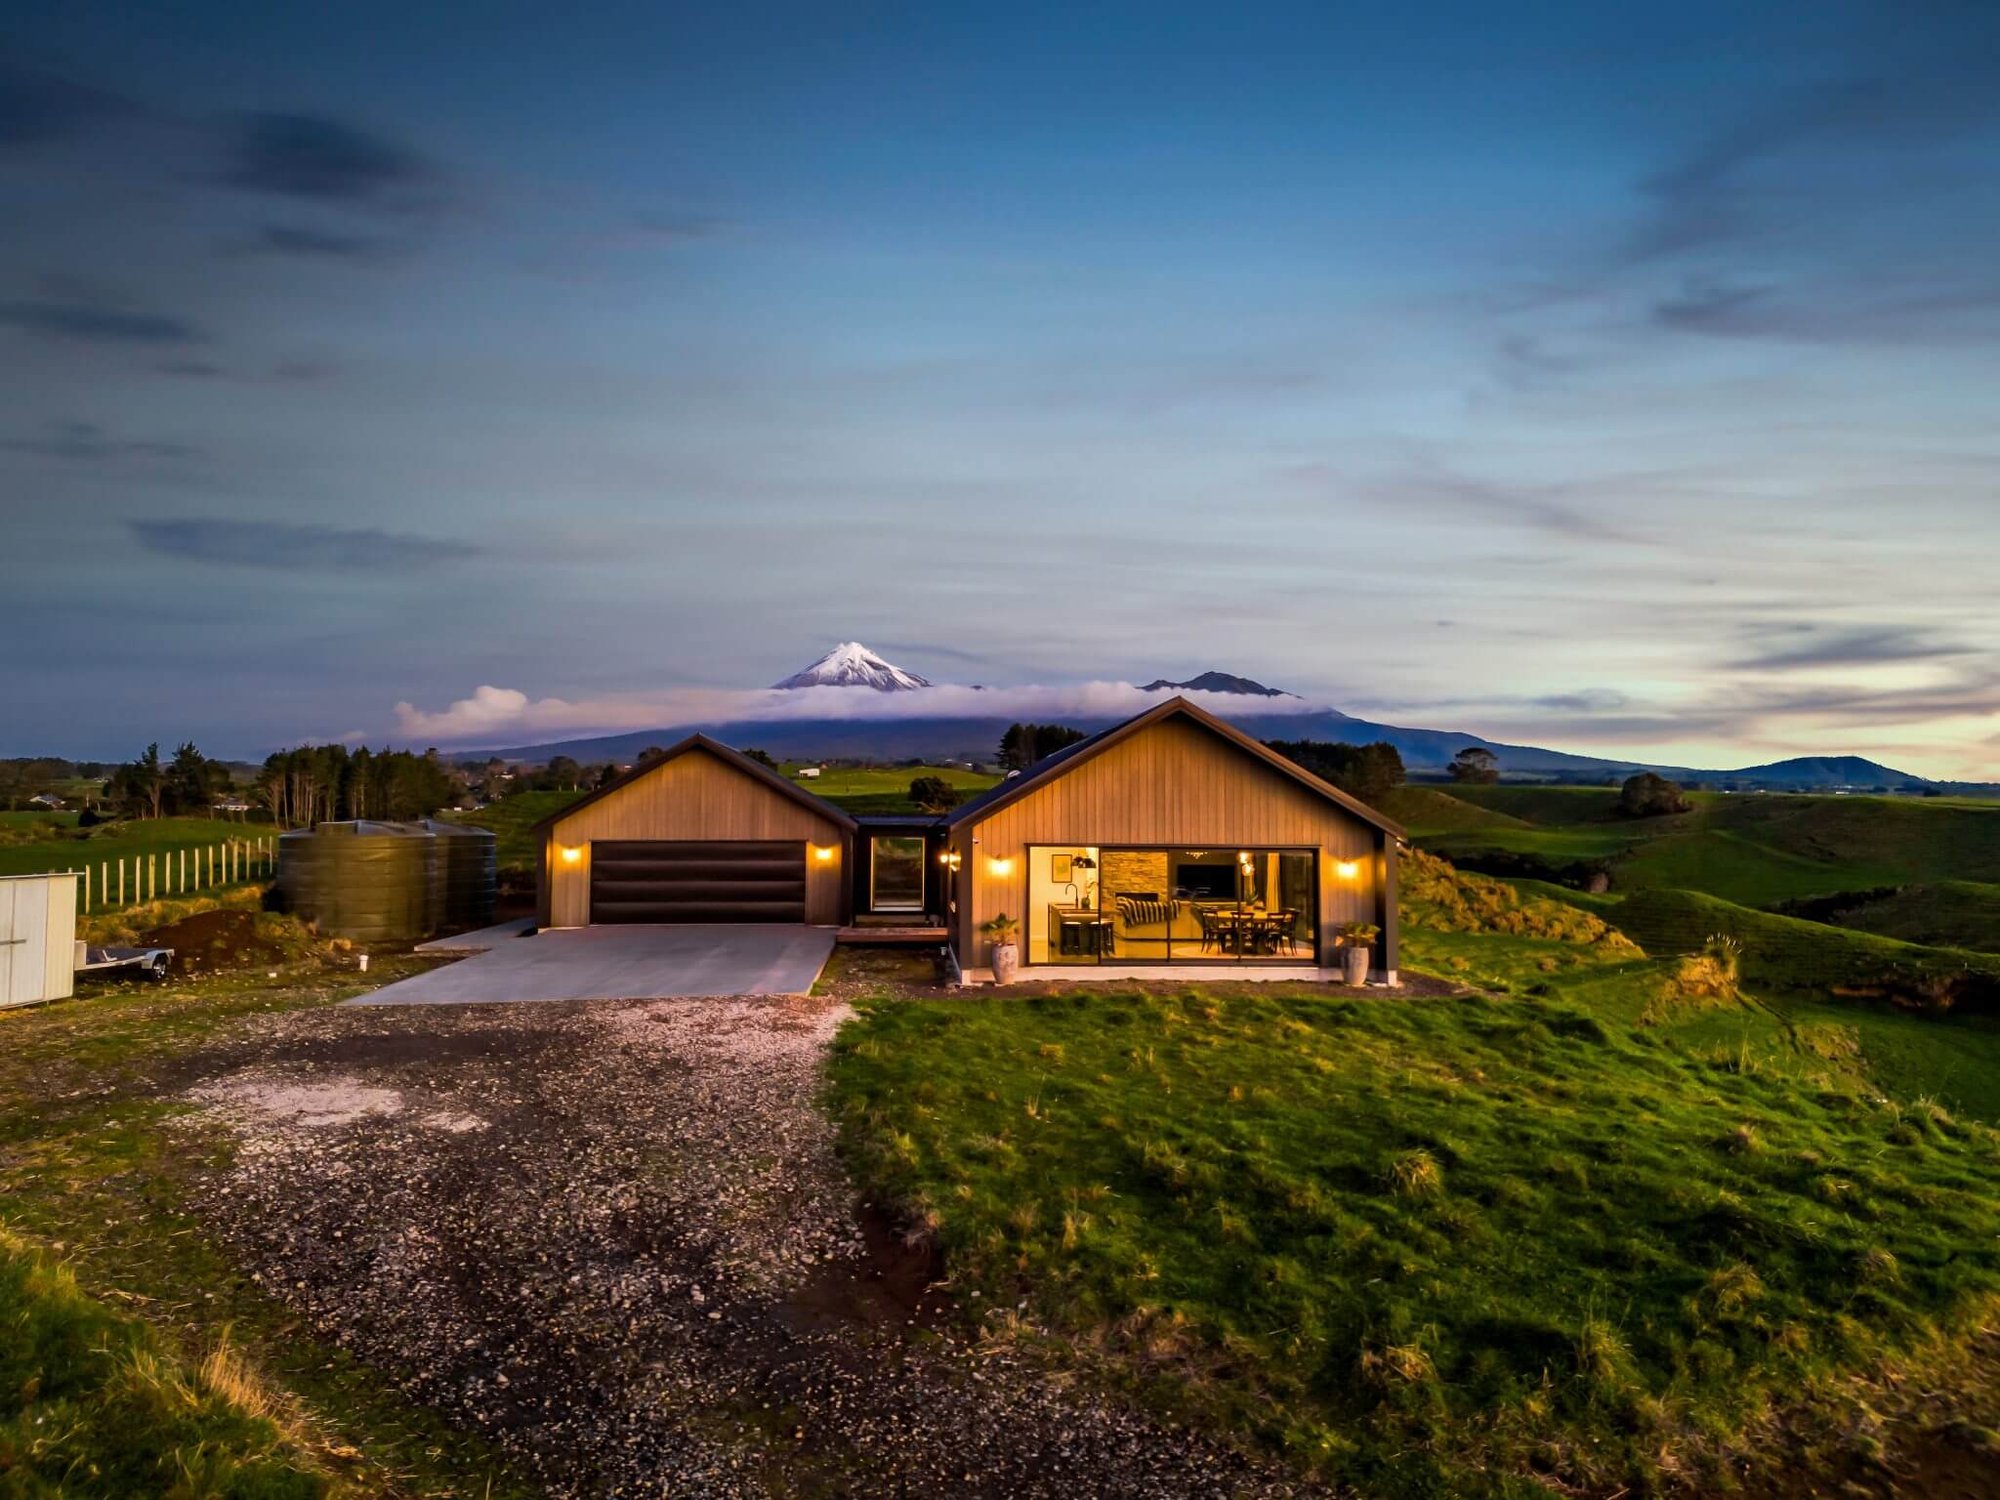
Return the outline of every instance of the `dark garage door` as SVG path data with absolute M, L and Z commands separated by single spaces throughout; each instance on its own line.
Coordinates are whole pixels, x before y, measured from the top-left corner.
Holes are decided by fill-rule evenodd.
M 804 923 L 806 887 L 804 844 L 792 841 L 596 841 L 591 845 L 591 923 Z

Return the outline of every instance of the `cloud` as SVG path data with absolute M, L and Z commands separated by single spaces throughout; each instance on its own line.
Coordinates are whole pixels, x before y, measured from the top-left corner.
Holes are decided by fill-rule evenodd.
M 1768 311 L 1776 290 L 1772 287 L 1731 285 L 1694 278 L 1678 294 L 1661 300 L 1653 309 L 1653 320 L 1662 326 L 1675 329 L 1708 333 L 1727 332 L 1769 331 Z
M 0 303 L 0 324 L 42 338 L 63 342 L 125 344 L 198 344 L 206 341 L 204 334 L 191 323 L 179 317 L 133 310 L 99 301 L 67 300 L 24 300 Z
M 1870 627 L 1840 630 L 1800 624 L 1766 636 L 1776 642 L 1753 654 L 1726 664 L 1731 670 L 1768 672 L 1906 663 L 1975 655 L 1978 649 L 1968 644 L 1938 639 L 1931 632 L 1905 627 Z
M 393 253 L 393 247 L 379 239 L 295 225 L 268 224 L 248 238 L 229 242 L 223 246 L 223 253 L 233 256 L 270 256 L 366 262 L 388 259 Z
M 1627 695 L 1613 689 L 1587 689 L 1579 692 L 1549 695 L 1532 700 L 1536 707 L 1555 712 L 1583 713 L 1596 714 L 1624 708 L 1631 702 Z
M 97 424 L 82 422 L 57 422 L 48 425 L 41 436 L 0 440 L 0 450 L 52 459 L 95 463 L 119 459 L 183 460 L 198 456 L 199 450 L 186 444 L 149 440 L 113 439 Z
M 2000 334 L 1992 314 L 2000 311 L 2000 282 L 1989 274 L 1963 277 L 1951 285 L 1934 276 L 1920 285 L 1898 286 L 1881 276 L 1819 290 L 1817 296 L 1786 295 L 1774 284 L 1748 285 L 1701 277 L 1689 278 L 1680 292 L 1656 302 L 1651 313 L 1653 323 L 1672 330 L 1725 337 L 1774 338 L 1823 343 L 1856 342 L 1889 343 L 1916 337 L 1931 341 L 1990 340 Z
M 1992 129 L 2000 120 L 2000 77 L 1993 64 L 1990 40 L 1881 69 L 1790 91 L 1753 112 L 1725 124 L 1640 185 L 1653 208 L 1625 248 L 1624 259 L 1635 263 L 1660 259 L 1759 234 L 1786 217 L 1796 217 L 1813 187 L 1804 181 L 1794 183 L 1795 192 L 1774 191 L 1767 179 L 1779 163 L 1824 148 L 1841 148 L 1851 156 L 1866 149 L 1903 151 L 1932 147 Z M 1990 30 L 1991 21 L 1966 8 L 1976 29 Z
M 1369 486 L 1378 497 L 1397 506 L 1415 504 L 1451 511 L 1498 523 L 1571 538 L 1630 545 L 1646 545 L 1645 539 L 1636 533 L 1568 503 L 1569 486 L 1533 485 L 1476 479 L 1447 473 L 1432 472 L 1406 475 Z
M 394 706 L 401 735 L 447 744 L 542 735 L 566 735 L 677 728 L 700 724 L 810 720 L 891 721 L 937 717 L 1115 719 L 1127 717 L 1175 695 L 1168 691 L 1147 693 L 1130 682 L 1089 682 L 1071 685 L 982 688 L 952 684 L 894 693 L 854 688 L 759 690 L 673 689 L 598 696 L 586 699 L 532 698 L 517 690 L 486 685 L 442 710 L 427 711 L 405 701 Z M 1257 714 L 1325 712 L 1324 706 L 1290 699 L 1254 700 Z M 1240 695 L 1189 693 L 1185 697 L 1223 714 L 1242 713 L 1245 701 Z
M 97 123 L 129 113 L 133 106 L 125 99 L 101 89 L 49 72 L 0 65 L 0 148 L 38 146 L 70 138 Z
M 392 207 L 408 205 L 408 196 L 433 182 L 433 170 L 413 151 L 324 116 L 286 113 L 254 113 L 234 121 L 229 131 L 230 164 L 225 178 L 233 186 L 256 192 L 343 204 Z
M 225 565 L 295 572 L 409 572 L 478 555 L 480 548 L 461 542 L 368 529 L 342 529 L 315 525 L 199 518 L 127 521 L 129 529 L 145 550 L 171 557 Z
M 160 373 L 182 378 L 201 379 L 219 378 L 227 373 L 222 366 L 211 361 L 192 359 L 174 359 L 160 362 L 154 368 Z

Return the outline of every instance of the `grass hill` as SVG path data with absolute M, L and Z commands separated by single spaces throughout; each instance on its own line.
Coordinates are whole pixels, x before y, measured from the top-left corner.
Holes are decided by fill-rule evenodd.
M 2000 952 L 2000 884 L 1943 881 L 1855 892 L 1791 903 L 1782 908 L 1785 914 L 1920 944 Z
M 1748 908 L 1691 890 L 1641 890 L 1623 899 L 1610 915 L 1619 929 L 1655 955 L 1698 952 L 1712 935 L 1725 935 L 1741 945 L 1744 978 L 1771 991 L 1868 995 L 1945 1011 L 1964 1003 L 1991 1009 L 2000 1003 L 2000 955 L 1919 945 Z
M 1992 1130 L 1843 1085 L 1836 1067 L 1811 1056 L 1749 1067 L 1728 1047 L 1606 1019 L 1566 998 L 1357 1003 L 1292 993 L 1226 1001 L 1191 989 L 1177 994 L 877 1003 L 841 1036 L 833 1073 L 845 1147 L 869 1186 L 942 1244 L 956 1285 L 1000 1309 L 984 1326 L 996 1344 L 1036 1328 L 1178 1409 L 1225 1424 L 1364 1494 L 1473 1496 L 1737 1488 L 1888 1395 L 1867 1383 L 1870 1370 L 1911 1378 L 1972 1335 L 2000 1297 L 2000 1177 Z
M 1392 789 L 1379 803 L 1380 810 L 1414 834 L 1438 834 L 1496 828 L 1527 828 L 1528 823 L 1503 811 L 1461 799 L 1435 787 L 1417 784 L 1405 784 Z
M 1947 1472 L 2000 1455 L 2000 1378 L 1978 1355 L 2000 1288 L 2000 1019 L 1875 1005 L 1837 991 L 1900 970 L 1919 984 L 1956 971 L 2000 977 L 2000 958 L 1922 948 L 1670 890 L 1591 898 L 1467 874 L 1419 850 L 1404 865 L 1404 964 L 1480 992 L 1450 1000 L 1341 1000 L 1273 986 L 868 1005 L 839 1038 L 833 1076 L 844 1147 L 865 1186 L 943 1248 L 957 1286 L 980 1292 L 990 1341 L 1025 1336 L 1116 1372 L 1167 1407 L 1248 1434 L 1360 1494 L 1511 1496 L 1578 1493 L 1836 1492 L 1881 1470 L 1879 1435 L 1915 1425 L 1949 1448 Z
M 1453 788 L 1433 795 L 1514 819 L 1520 826 L 1479 825 L 1437 808 L 1411 825 L 1422 845 L 1473 869 L 1569 883 L 1593 868 L 1606 870 L 1618 890 L 1694 889 L 1756 907 L 1845 892 L 1948 881 L 2000 884 L 2000 805 L 1926 799 L 1693 793 L 1690 813 L 1635 821 L 1616 814 L 1616 793 L 1608 789 L 1506 786 Z

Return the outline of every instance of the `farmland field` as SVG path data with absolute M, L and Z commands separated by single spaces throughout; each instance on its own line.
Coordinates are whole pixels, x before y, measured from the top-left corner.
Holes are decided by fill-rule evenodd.
M 161 891 L 167 888 L 169 861 L 177 868 L 181 851 L 189 851 L 190 880 L 195 879 L 194 852 L 233 842 L 268 840 L 277 832 L 268 824 L 250 824 L 203 818 L 171 818 L 106 822 L 90 828 L 78 828 L 74 815 L 0 814 L 0 876 L 90 869 L 94 882 L 100 867 L 108 863 L 115 873 L 119 860 L 127 861 L 128 881 L 139 863 L 153 857 Z M 102 904 L 101 893 L 93 889 L 93 906 Z
M 941 778 L 960 792 L 962 801 L 998 782 L 999 776 L 958 767 L 920 766 L 885 768 L 826 768 L 818 779 L 798 782 L 802 787 L 839 805 L 851 814 L 883 814 L 915 811 L 906 794 L 912 780 L 923 775 Z M 789 778 L 795 776 L 796 767 L 787 766 L 782 769 Z

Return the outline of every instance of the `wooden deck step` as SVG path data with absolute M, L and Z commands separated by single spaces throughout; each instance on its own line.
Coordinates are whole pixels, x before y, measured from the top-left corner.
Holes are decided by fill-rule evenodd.
M 836 932 L 836 942 L 845 945 L 917 946 L 938 946 L 948 941 L 949 931 L 944 927 L 882 926 L 844 926 Z

